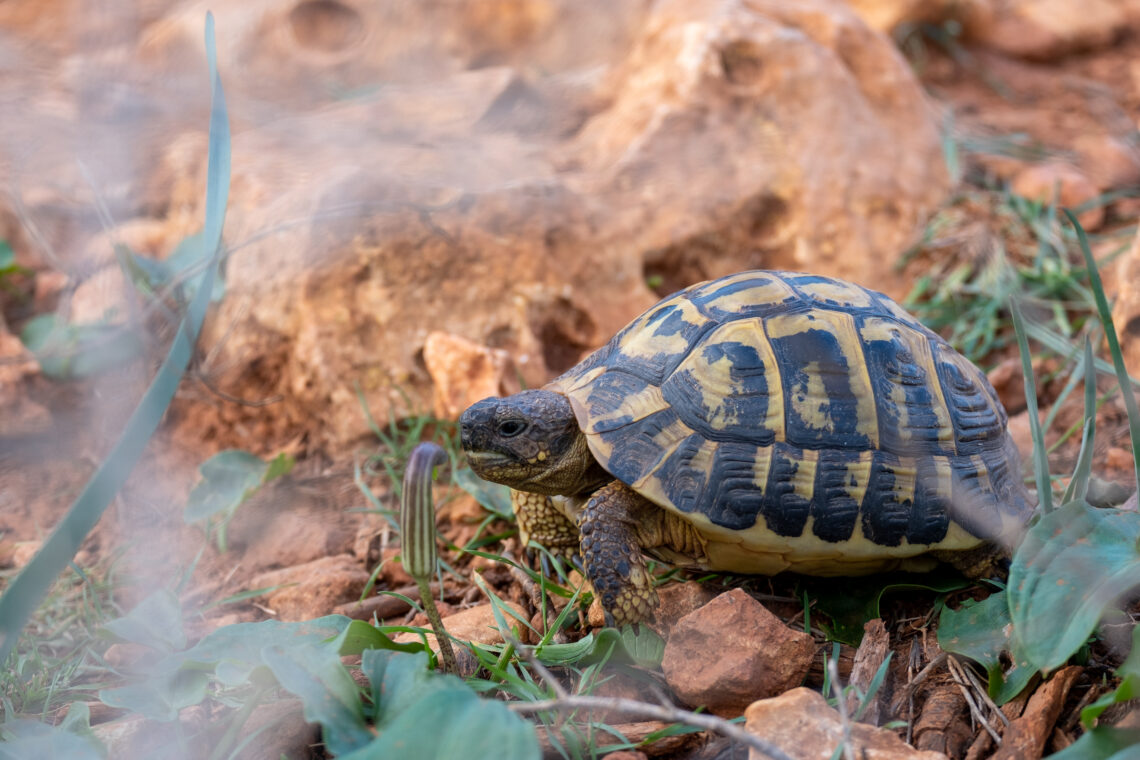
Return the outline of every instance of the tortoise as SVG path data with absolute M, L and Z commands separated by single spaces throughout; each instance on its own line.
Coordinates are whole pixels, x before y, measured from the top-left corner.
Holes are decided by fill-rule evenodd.
M 524 546 L 533 539 L 558 555 L 580 558 L 611 625 L 638 622 L 651 616 L 658 600 L 642 552 L 680 567 L 769 575 L 785 571 L 824 576 L 855 575 L 895 569 L 928 569 L 943 559 L 976 576 L 989 571 L 1018 536 L 1034 507 L 1023 484 L 1019 454 L 1007 432 L 1007 414 L 982 371 L 886 296 L 842 280 L 803 273 L 748 271 L 693 285 L 659 301 L 596 351 L 541 389 L 479 401 L 460 418 L 462 445 L 473 470 L 484 479 L 508 485 Z

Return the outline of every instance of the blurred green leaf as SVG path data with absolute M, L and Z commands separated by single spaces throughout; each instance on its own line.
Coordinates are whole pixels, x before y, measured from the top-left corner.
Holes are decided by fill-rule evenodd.
M 372 740 L 372 734 L 365 723 L 360 692 L 341 660 L 336 648 L 318 643 L 271 644 L 262 649 L 261 657 L 283 688 L 291 692 L 301 700 L 305 718 L 311 722 L 318 722 L 322 725 L 324 744 L 333 755 L 342 755 L 364 746 Z
M 430 673 L 426 670 L 428 659 L 426 653 L 411 655 L 380 650 L 369 650 L 363 654 L 362 670 L 371 682 L 376 713 L 376 728 L 380 734 L 367 746 L 346 756 L 343 760 L 366 760 L 398 757 L 410 760 L 432 760 L 456 757 L 493 757 L 499 760 L 538 760 L 541 755 L 533 726 L 514 714 L 501 702 L 480 698 L 455 676 Z
M 4 240 L 0 240 L 0 274 L 4 274 L 14 270 L 16 266 L 14 251 L 8 242 Z
M 269 465 L 257 456 L 243 450 L 231 449 L 218 453 L 202 464 L 199 468 L 202 478 L 192 489 L 183 516 L 186 523 L 194 523 L 220 514 L 231 515 L 241 503 L 261 485 L 269 471 Z
M 89 723 L 90 715 L 86 703 L 73 703 L 61 724 L 57 726 L 26 719 L 17 719 L 0 725 L 0 760 L 29 760 L 33 758 L 65 758 L 69 760 L 103 760 L 106 756 L 106 750 L 91 732 Z
M 514 519 L 510 498 L 510 487 L 480 479 L 471 469 L 455 469 L 452 474 L 453 481 L 473 497 L 487 510 L 508 520 Z
M 938 629 L 938 643 L 945 651 L 966 656 L 976 661 L 986 669 L 989 678 L 988 691 L 991 698 L 1000 705 L 1017 696 L 1026 686 L 1037 671 L 1020 652 L 1015 652 L 1016 644 L 1012 639 L 1012 628 L 1006 591 L 997 591 L 982 601 L 966 600 L 957 611 L 944 606 L 940 615 Z M 1009 652 L 1013 663 L 1008 673 L 1003 670 L 1001 654 Z
M 1122 680 L 1118 687 L 1111 692 L 1104 695 L 1084 708 L 1081 712 L 1081 721 L 1087 730 L 1092 728 L 1096 719 L 1111 705 L 1135 699 L 1140 696 L 1140 627 L 1134 627 L 1132 634 L 1132 648 L 1127 658 L 1117 669 L 1116 673 Z
M 1137 541 L 1140 537 L 1140 513 L 1095 508 L 1079 502 L 1071 502 L 1042 517 L 1029 531 L 1013 557 L 1008 586 L 1011 615 L 1021 649 L 1036 669 L 1047 671 L 1063 665 L 1086 641 L 1103 615 L 1127 591 L 1140 584 L 1140 554 L 1137 550 Z
M 175 721 L 183 708 L 198 704 L 206 697 L 209 680 L 207 673 L 200 671 L 180 670 L 160 675 L 141 682 L 115 688 L 100 690 L 99 697 L 102 702 L 111 707 L 126 709 L 149 719 L 161 722 Z
M 121 640 L 143 645 L 161 652 L 170 652 L 183 649 L 186 645 L 186 639 L 182 626 L 182 615 L 178 598 L 168 590 L 162 589 L 148 596 L 126 615 L 108 622 L 104 625 L 105 629 Z
M 268 463 L 268 468 L 263 478 L 263 482 L 268 482 L 277 478 L 281 477 L 290 473 L 295 465 L 295 458 L 288 453 L 282 452 Z
M 1075 742 L 1059 752 L 1049 756 L 1050 760 L 1138 760 L 1140 756 L 1140 729 L 1131 728 L 1099 727 L 1081 735 Z
M 64 380 L 90 376 L 128 363 L 142 354 L 142 344 L 136 333 L 126 326 L 94 323 L 77 325 L 61 323 L 54 314 L 43 314 L 29 320 L 19 336 L 26 348 L 35 355 L 45 375 L 57 380 Z

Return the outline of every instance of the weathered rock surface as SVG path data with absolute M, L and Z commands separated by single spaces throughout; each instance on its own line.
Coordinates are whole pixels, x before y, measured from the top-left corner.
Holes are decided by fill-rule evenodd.
M 306 563 L 263 573 L 255 577 L 252 582 L 255 588 L 282 586 L 266 594 L 266 605 L 276 613 L 277 619 L 285 621 L 297 621 L 315 618 L 330 613 L 337 605 L 357 598 L 369 578 L 369 573 L 360 567 L 353 556 L 344 554 L 322 558 Z
M 39 373 L 39 365 L 23 345 L 19 338 L 9 332 L 0 314 L 0 417 L 3 421 L 3 435 L 14 438 L 46 432 L 53 425 L 50 411 L 29 394 L 30 385 Z
M 659 604 L 655 612 L 653 626 L 666 640 L 672 631 L 683 618 L 712 601 L 716 596 L 715 592 L 702 584 L 692 581 L 666 584 L 658 589 Z
M 712 601 L 681 619 L 673 629 L 667 642 L 662 667 L 668 684 L 679 699 L 692 706 L 704 706 L 721 717 L 737 717 L 755 700 L 778 694 L 802 683 L 818 647 L 809 634 L 791 629 L 740 588 L 722 594 Z
M 1131 0 L 1089 0 L 1079 3 L 1062 0 L 1013 0 L 1009 2 L 990 1 L 992 11 L 986 24 L 978 25 L 974 35 L 978 42 L 1007 54 L 1038 60 L 1055 60 L 1059 57 L 1077 51 L 1108 45 L 1135 20 L 1140 7 Z
M 1112 314 L 1114 325 L 1117 331 L 1126 367 L 1130 375 L 1135 378 L 1140 378 L 1140 233 L 1137 234 L 1129 250 L 1115 265 L 1115 281 L 1117 289 Z
M 746 709 L 746 729 L 774 744 L 796 760 L 828 760 L 843 739 L 844 731 L 838 712 L 829 706 L 822 695 L 808 688 L 797 688 L 777 697 L 754 702 Z M 909 746 L 893 732 L 854 722 L 851 726 L 851 744 L 855 756 L 867 760 L 946 760 L 946 755 L 938 752 L 917 750 Z M 753 760 L 761 760 L 764 756 L 753 749 L 749 757 Z
M 196 437 L 266 453 L 323 420 L 305 447 L 342 450 L 368 435 L 357 388 L 377 419 L 430 409 L 426 339 L 435 330 L 511 355 L 521 382 L 535 388 L 605 341 L 663 291 L 748 266 L 805 269 L 854 278 L 899 296 L 902 285 L 890 266 L 948 187 L 936 128 L 912 73 L 887 38 L 871 30 L 840 0 L 623 3 L 516 0 L 459 7 L 442 1 L 380 7 L 369 3 L 260 0 L 217 10 L 219 56 L 234 122 L 232 190 L 227 215 L 228 295 L 207 323 L 202 344 L 211 357 L 200 369 L 216 388 L 252 402 L 283 396 L 271 409 L 226 403 L 196 387 L 183 395 L 170 420 Z M 20 144 L 131 144 L 130 161 L 115 174 L 115 152 L 103 151 L 90 174 L 117 183 L 106 199 L 112 217 L 143 231 L 151 218 L 168 227 L 159 255 L 201 223 L 205 149 L 201 38 L 204 1 L 167 10 L 160 3 L 131 18 L 143 33 L 116 32 L 96 73 L 113 81 L 130 71 L 117 101 L 101 89 L 78 87 L 92 102 L 31 103 L 32 114 L 0 136 L 0 147 Z M 72 160 L 48 149 L 26 169 L 56 182 L 27 188 L 22 205 L 53 232 L 50 243 L 76 262 L 98 225 L 94 190 Z M 24 124 L 52 109 L 65 112 L 33 136 Z M 449 412 L 467 399 L 448 392 L 438 408 Z M 138 112 L 129 134 L 111 128 Z M 53 72 L 50 55 L 34 59 Z
M 510 356 L 503 350 L 493 350 L 456 335 L 434 331 L 427 336 L 423 349 L 424 362 L 434 385 L 434 411 L 437 416 L 449 419 L 457 418 L 462 411 L 475 402 L 491 396 L 504 395 Z

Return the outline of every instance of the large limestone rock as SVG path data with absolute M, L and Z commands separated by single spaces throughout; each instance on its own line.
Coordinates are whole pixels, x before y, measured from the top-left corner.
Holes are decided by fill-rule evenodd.
M 196 368 L 216 388 L 248 402 L 283 397 L 271 407 L 238 405 L 195 385 L 186 389 L 169 418 L 198 439 L 267 453 L 306 431 L 305 448 L 341 451 L 369 435 L 361 400 L 377 419 L 431 409 L 433 393 L 423 351 L 430 332 L 448 333 L 512 357 L 504 377 L 533 388 L 566 369 L 663 294 L 694 281 L 750 267 L 793 268 L 849 277 L 899 296 L 892 264 L 948 187 L 937 134 L 920 88 L 887 38 L 869 28 L 841 0 L 712 0 L 627 3 L 509 0 L 465 5 L 443 2 L 376 4 L 355 0 L 258 0 L 217 9 L 219 59 L 233 122 L 233 181 L 227 217 L 227 296 L 204 328 L 205 361 Z M 99 71 L 129 72 L 121 98 L 92 113 L 69 100 L 58 119 L 60 143 L 104 145 L 117 128 L 140 173 L 123 178 L 108 199 L 112 218 L 137 227 L 151 217 L 169 225 L 171 245 L 201 223 L 205 165 L 202 2 L 140 11 L 137 40 L 119 32 Z M 22 199 L 31 219 L 65 213 L 72 192 L 91 210 L 94 190 L 72 165 L 62 182 Z M 51 245 L 69 249 L 68 231 L 87 242 L 99 222 L 91 211 L 69 215 Z M 83 51 L 69 58 L 68 76 L 82 79 Z M 90 172 L 99 184 L 111 159 Z M 49 162 L 35 176 L 56 176 Z

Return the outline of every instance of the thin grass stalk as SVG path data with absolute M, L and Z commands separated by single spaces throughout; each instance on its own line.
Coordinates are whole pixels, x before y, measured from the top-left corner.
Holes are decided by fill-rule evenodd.
M 1039 506 L 1045 515 L 1053 511 L 1052 494 L 1044 436 L 1038 413 L 1038 404 L 1030 351 L 1023 317 L 1016 299 L 1010 298 L 1010 309 L 1018 342 L 1024 377 L 1024 386 L 1027 405 L 1027 411 L 1033 442 L 1034 475 L 1038 493 Z
M 1092 287 L 1097 306 L 1099 317 L 1104 327 L 1106 338 L 1118 381 L 1120 385 L 1128 415 L 1136 481 L 1140 485 L 1140 414 L 1131 380 L 1124 365 L 1122 352 L 1097 266 L 1088 243 L 1086 234 L 1073 212 L 1067 209 L 1063 210 L 1076 232 L 1079 244 L 1086 261 L 1089 280 Z

